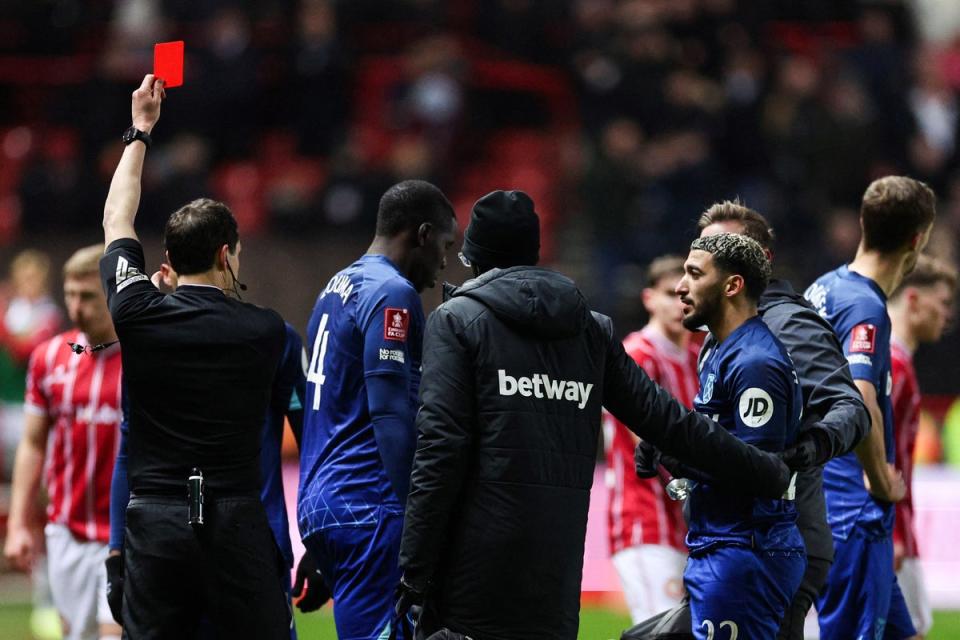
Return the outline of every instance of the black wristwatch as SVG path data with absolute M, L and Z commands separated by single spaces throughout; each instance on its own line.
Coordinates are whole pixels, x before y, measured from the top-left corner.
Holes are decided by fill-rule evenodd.
M 152 144 L 152 139 L 149 134 L 136 128 L 135 126 L 131 126 L 123 132 L 122 139 L 125 144 L 128 145 L 138 140 L 142 141 L 148 150 Z

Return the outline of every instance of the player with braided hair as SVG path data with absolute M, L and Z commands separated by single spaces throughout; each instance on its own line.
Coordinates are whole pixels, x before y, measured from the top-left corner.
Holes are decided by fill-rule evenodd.
M 771 276 L 770 262 L 760 244 L 744 235 L 725 233 L 695 239 L 676 290 L 683 304 L 684 326 L 693 329 L 707 325 L 717 345 L 703 356 L 700 367 L 700 391 L 694 401 L 694 409 L 713 418 L 742 440 L 767 451 L 781 451 L 793 444 L 799 427 L 802 399 L 795 368 L 785 348 L 758 316 L 757 303 Z M 691 469 L 682 470 L 695 482 L 688 501 L 689 527 L 687 542 L 691 553 L 683 579 L 689 595 L 694 636 L 700 640 L 711 640 L 720 629 L 728 629 L 729 637 L 774 638 L 782 617 L 800 583 L 805 566 L 803 542 L 796 524 L 797 513 L 793 500 L 793 484 L 779 500 L 750 497 L 717 485 L 710 477 Z

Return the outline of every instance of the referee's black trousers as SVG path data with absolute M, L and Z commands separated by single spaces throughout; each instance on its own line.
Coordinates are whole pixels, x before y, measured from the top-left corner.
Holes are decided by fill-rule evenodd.
M 281 562 L 259 495 L 211 497 L 205 505 L 204 524 L 197 527 L 188 524 L 185 496 L 135 496 L 128 503 L 124 549 L 125 582 L 122 614 L 125 638 L 133 640 L 159 640 L 195 638 L 201 616 L 206 615 L 219 638 L 270 640 L 290 640 L 291 613 L 281 583 Z

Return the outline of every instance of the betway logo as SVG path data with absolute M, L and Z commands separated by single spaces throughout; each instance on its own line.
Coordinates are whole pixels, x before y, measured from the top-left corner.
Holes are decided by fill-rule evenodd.
M 520 377 L 516 378 L 507 374 L 505 370 L 501 369 L 497 371 L 499 376 L 499 394 L 505 396 L 511 396 L 517 393 L 525 397 L 534 397 L 539 399 L 562 400 L 576 402 L 579 409 L 583 409 L 586 405 L 594 385 L 575 381 L 560 380 L 552 379 L 546 374 L 535 374 L 531 377 Z

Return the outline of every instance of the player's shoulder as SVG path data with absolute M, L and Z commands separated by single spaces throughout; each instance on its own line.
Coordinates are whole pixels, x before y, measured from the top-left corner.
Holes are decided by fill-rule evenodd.
M 728 367 L 743 370 L 748 370 L 756 368 L 789 368 L 789 360 L 786 354 L 786 349 L 764 322 L 755 317 L 748 321 L 735 337 L 735 342 L 731 343 L 724 351 L 723 359 Z
M 419 300 L 419 295 L 411 282 L 388 260 L 382 256 L 372 256 L 368 255 L 361 258 L 342 273 L 349 273 L 357 291 L 358 297 L 358 302 L 361 306 L 378 304 L 385 299 L 391 300 L 410 301 Z

